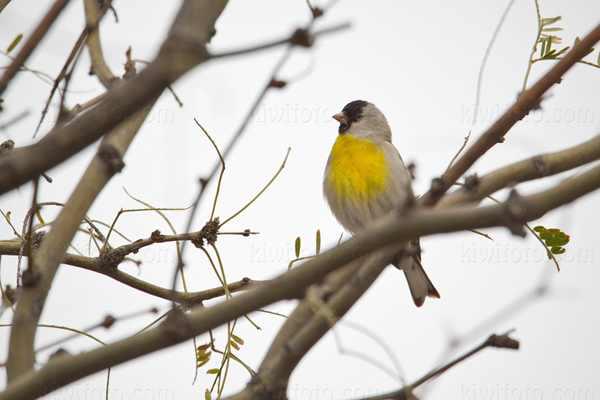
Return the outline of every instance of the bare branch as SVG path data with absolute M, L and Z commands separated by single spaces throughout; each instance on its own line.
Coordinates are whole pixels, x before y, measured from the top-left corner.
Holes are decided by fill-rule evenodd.
M 86 19 L 86 25 L 87 37 L 86 44 L 89 51 L 92 67 L 92 71 L 98 78 L 105 88 L 109 88 L 115 81 L 120 79 L 111 72 L 104 58 L 100 41 L 99 27 L 99 23 L 102 18 L 111 5 L 111 1 L 109 0 L 100 3 L 95 0 L 84 0 Z
M 67 253 L 61 262 L 63 264 L 69 265 L 98 273 L 111 278 L 135 289 L 159 298 L 178 303 L 187 308 L 191 308 L 200 304 L 204 301 L 223 296 L 226 292 L 222 286 L 196 292 L 181 292 L 160 287 L 141 280 L 120 270 L 112 265 L 107 265 L 103 257 L 88 257 Z M 228 289 L 231 293 L 248 290 L 258 285 L 263 284 L 263 281 L 258 281 L 247 278 L 243 278 L 242 280 L 229 284 Z M 18 255 L 20 250 L 20 243 L 16 242 L 0 242 L 0 255 Z
M 536 156 L 504 167 L 476 179 L 472 185 L 466 185 L 442 198 L 439 203 L 439 207 L 446 207 L 461 203 L 478 202 L 499 190 L 519 183 L 553 175 L 576 168 L 596 160 L 600 159 L 600 135 L 581 144 L 565 150 Z

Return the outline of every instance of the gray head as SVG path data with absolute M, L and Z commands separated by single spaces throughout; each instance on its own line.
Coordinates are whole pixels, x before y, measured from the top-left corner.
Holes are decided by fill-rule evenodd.
M 339 134 L 348 134 L 358 138 L 375 140 L 377 139 L 391 142 L 391 129 L 383 113 L 373 104 L 363 100 L 356 100 L 347 104 L 340 113 L 332 116 L 340 123 Z

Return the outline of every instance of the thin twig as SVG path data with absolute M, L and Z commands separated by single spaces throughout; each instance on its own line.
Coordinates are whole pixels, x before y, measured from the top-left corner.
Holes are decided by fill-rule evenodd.
M 196 123 L 202 130 L 213 145 L 219 157 L 222 166 L 218 182 L 210 218 L 209 220 L 212 221 L 214 217 L 217 201 L 221 186 L 222 180 L 223 175 L 226 167 L 224 159 L 218 147 L 212 138 L 200 123 L 199 123 L 195 117 L 194 120 Z
M 343 348 L 342 344 L 341 335 L 336 334 L 336 330 L 332 330 L 340 354 L 349 355 L 359 358 L 379 368 L 384 372 L 385 372 L 392 378 L 399 381 L 401 384 L 406 385 L 403 369 L 391 346 L 381 337 L 373 331 L 362 325 L 343 320 L 339 323 L 360 332 L 372 340 L 384 350 L 385 354 L 388 356 L 394 367 L 395 371 L 385 366 L 382 361 L 373 357 L 365 355 L 364 353 Z
M 295 34 L 293 34 L 286 38 L 238 50 L 236 50 L 220 53 L 215 54 L 211 54 L 211 58 L 221 58 L 242 55 L 267 49 L 285 44 L 293 44 L 293 42 L 296 38 Z M 336 25 L 332 27 L 326 28 L 316 31 L 309 36 L 313 38 L 323 35 L 332 33 L 346 29 L 350 28 L 351 24 L 347 22 L 342 24 Z
M 462 151 L 463 151 L 467 144 L 470 138 L 471 132 L 470 130 L 468 134 L 464 139 L 464 141 L 462 145 L 450 162 L 446 170 L 446 172 L 451 168 L 454 162 L 458 157 Z
M 276 173 L 273 177 L 257 195 L 249 202 L 237 212 L 227 219 L 221 223 L 220 222 L 219 228 L 237 216 L 250 206 L 253 202 L 257 200 L 275 180 L 284 168 L 289 155 L 292 148 L 288 148 L 286 155 L 280 167 Z
M 75 338 L 80 335 L 84 335 L 92 338 L 100 343 L 100 344 L 105 345 L 103 342 L 89 335 L 92 331 L 102 327 L 106 329 L 110 328 L 114 323 L 134 318 L 150 313 L 156 313 L 157 309 L 153 307 L 153 308 L 136 312 L 116 318 L 108 315 L 100 322 L 83 329 L 78 330 L 69 328 L 68 330 L 72 331 L 74 333 L 42 346 L 35 350 L 36 354 L 40 352 L 59 345 Z
M 537 45 L 539 40 L 542 33 L 543 25 L 539 5 L 538 0 L 534 0 L 536 8 L 538 27 L 537 33 L 534 44 L 532 48 L 528 62 L 527 70 L 526 71 L 522 88 L 523 93 L 526 89 L 529 76 L 533 63 L 533 57 L 537 49 Z
M 501 17 L 498 23 L 487 47 L 482 62 L 479 72 L 478 76 L 474 109 L 473 121 L 473 125 L 475 125 L 477 121 L 481 92 L 483 74 L 489 55 L 501 28 L 507 16 L 515 1 L 516 0 L 510 0 Z
M 67 73 L 67 70 L 76 57 L 78 58 L 80 51 L 84 44 L 87 36 L 87 30 L 84 29 L 80 35 L 74 46 L 61 71 L 55 79 L 51 90 L 43 110 L 42 109 L 42 114 L 33 135 L 34 139 L 35 138 L 44 120 L 48 110 L 50 106 L 51 101 L 58 87 L 61 80 L 64 79 Z

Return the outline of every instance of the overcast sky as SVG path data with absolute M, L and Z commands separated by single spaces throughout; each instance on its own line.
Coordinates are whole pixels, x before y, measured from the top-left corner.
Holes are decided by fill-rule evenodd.
M 277 78 L 290 81 L 285 89 L 269 91 L 228 160 L 216 210 L 221 219 L 231 216 L 259 192 L 280 167 L 289 146 L 291 152 L 284 171 L 258 201 L 224 227 L 227 232 L 250 229 L 261 233 L 254 237 L 222 236 L 217 243 L 230 282 L 243 278 L 268 279 L 285 272 L 294 254 L 294 239 L 301 236 L 303 256 L 314 254 L 315 230 L 321 229 L 324 250 L 335 245 L 343 231 L 331 214 L 321 194 L 322 173 L 339 125 L 330 117 L 350 101 L 363 98 L 376 104 L 389 119 L 395 143 L 406 162 L 416 163 L 415 194 L 424 194 L 433 178 L 442 173 L 471 130 L 471 144 L 512 103 L 520 92 L 537 29 L 535 2 L 516 0 L 492 49 L 482 77 L 479 119 L 473 120 L 478 74 L 487 47 L 508 1 L 338 1 L 316 25 L 317 30 L 350 21 L 351 29 L 320 37 L 311 49 L 296 49 Z M 293 374 L 288 394 L 291 399 L 353 398 L 398 389 L 402 381 L 413 382 L 438 364 L 471 349 L 489 335 L 515 329 L 513 336 L 522 342 L 519 352 L 489 349 L 459 365 L 417 393 L 428 399 L 591 399 L 600 397 L 598 290 L 600 257 L 594 227 L 599 220 L 597 192 L 534 223 L 564 229 L 571 237 L 558 274 L 533 236 L 521 239 L 500 228 L 487 230 L 493 241 L 468 232 L 422 238 L 423 263 L 442 299 L 428 299 L 420 310 L 413 306 L 403 274 L 390 267 L 337 327 L 314 348 Z M 212 61 L 190 72 L 173 86 L 184 105 L 181 109 L 168 92 L 161 97 L 125 157 L 126 168 L 108 184 L 87 215 L 110 224 L 120 209 L 140 207 L 122 190 L 157 207 L 189 207 L 197 194 L 199 177 L 205 176 L 219 159 L 210 143 L 193 121 L 196 117 L 223 150 L 286 49 L 281 47 L 246 56 Z M 573 146 L 598 135 L 600 123 L 600 69 L 578 64 L 550 94 L 541 111 L 532 113 L 470 170 L 481 174 L 532 156 Z M 165 312 L 170 304 L 87 271 L 64 265 L 57 275 L 41 322 L 82 329 L 101 321 L 105 315 L 123 316 L 155 306 Z M 201 398 L 214 379 L 202 370 L 194 387 L 194 348 L 190 341 L 112 370 L 110 398 L 161 399 Z M 109 11 L 101 26 L 104 55 L 114 74 L 122 75 L 126 49 L 131 46 L 134 59 L 152 61 L 181 3 L 146 0 L 142 2 L 115 2 L 119 23 Z M 218 21 L 210 51 L 220 53 L 283 38 L 310 20 L 306 1 L 231 1 Z M 0 132 L 0 140 L 13 139 L 18 147 L 30 143 L 51 86 L 32 73 L 20 73 L 5 92 L 0 124 L 26 111 L 30 116 Z M 73 0 L 26 65 L 56 77 L 84 25 L 83 6 Z M 583 37 L 600 22 L 600 2 L 589 0 L 539 2 L 542 17 L 561 16 L 563 46 L 571 45 L 576 36 Z M 49 7 L 34 0 L 13 0 L 0 15 L 0 49 L 5 49 L 20 32 L 27 38 Z M 238 356 L 256 369 L 284 319 L 270 314 L 252 314 L 261 331 L 241 319 L 235 333 L 246 341 Z M 123 263 L 122 270 L 151 282 L 168 287 L 175 263 L 173 244 L 150 247 L 136 256 L 144 264 Z M 94 152 L 94 145 L 68 163 L 48 171 L 55 183 L 42 183 L 38 201 L 66 201 Z M 89 74 L 89 59 L 86 51 L 80 59 L 66 101 L 68 108 L 99 95 L 103 89 Z M 131 240 L 147 237 L 156 228 L 168 234 L 168 225 L 154 213 L 130 213 L 121 217 L 116 228 Z M 189 247 L 185 255 L 188 288 L 195 291 L 218 286 L 218 281 L 202 253 Z M 106 373 L 99 373 L 47 398 L 97 399 L 105 390 Z M 31 201 L 31 184 L 0 197 L 0 209 L 10 211 L 18 230 Z M 132 334 L 156 318 L 146 315 L 94 333 L 107 343 Z M 226 394 L 242 390 L 249 378 L 243 367 L 232 363 Z M 193 229 L 198 230 L 209 218 L 216 187 L 213 181 L 203 199 Z M 521 193 L 542 191 L 579 171 L 574 171 L 519 187 Z M 2 257 L 1 283 L 15 285 L 16 260 Z M 39 328 L 36 343 L 40 347 L 67 334 L 63 331 Z M 80 337 L 62 346 L 72 353 L 96 348 L 96 342 Z M 187 210 L 167 213 L 179 233 L 186 229 Z M 552 60 L 533 65 L 530 85 L 556 63 Z M 0 361 L 5 361 L 9 330 L 0 327 Z M 297 302 L 281 302 L 268 309 L 288 315 Z M 468 339 L 457 351 L 446 353 L 451 340 L 456 337 Z M 542 283 L 550 289 L 542 298 L 526 297 Z M 74 246 L 86 253 L 89 242 L 84 235 L 75 237 Z M 0 239 L 13 238 L 11 227 L 0 220 Z M 53 108 L 39 135 L 52 128 L 57 107 Z M 399 371 L 379 341 L 387 344 L 400 366 Z M 364 360 L 376 358 L 393 376 Z M 225 330 L 218 329 L 216 346 L 224 346 Z M 56 209 L 43 209 L 47 222 L 56 217 Z M 0 323 L 11 323 L 11 313 L 5 312 Z M 37 359 L 43 364 L 50 353 L 44 352 Z M 598 49 L 587 59 L 597 63 Z M 345 353 L 364 353 L 361 359 Z M 217 357 L 207 367 L 218 367 Z M 503 201 L 508 192 L 495 195 Z M 10 61 L 0 54 L 3 66 Z

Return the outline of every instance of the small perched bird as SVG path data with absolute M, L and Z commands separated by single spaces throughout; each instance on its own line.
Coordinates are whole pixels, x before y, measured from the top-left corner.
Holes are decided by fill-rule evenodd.
M 373 104 L 363 100 L 356 100 L 347 104 L 340 113 L 332 117 L 340 123 L 337 137 L 327 162 L 324 175 L 323 188 L 324 194 L 333 214 L 343 227 L 354 235 L 377 219 L 396 212 L 401 212 L 412 206 L 415 200 L 409 174 L 398 151 L 391 142 L 392 135 L 390 127 L 383 113 Z M 422 267 L 419 239 L 403 245 L 393 263 L 395 267 L 404 271 L 416 307 L 422 306 L 427 296 L 439 298 L 440 296 Z

